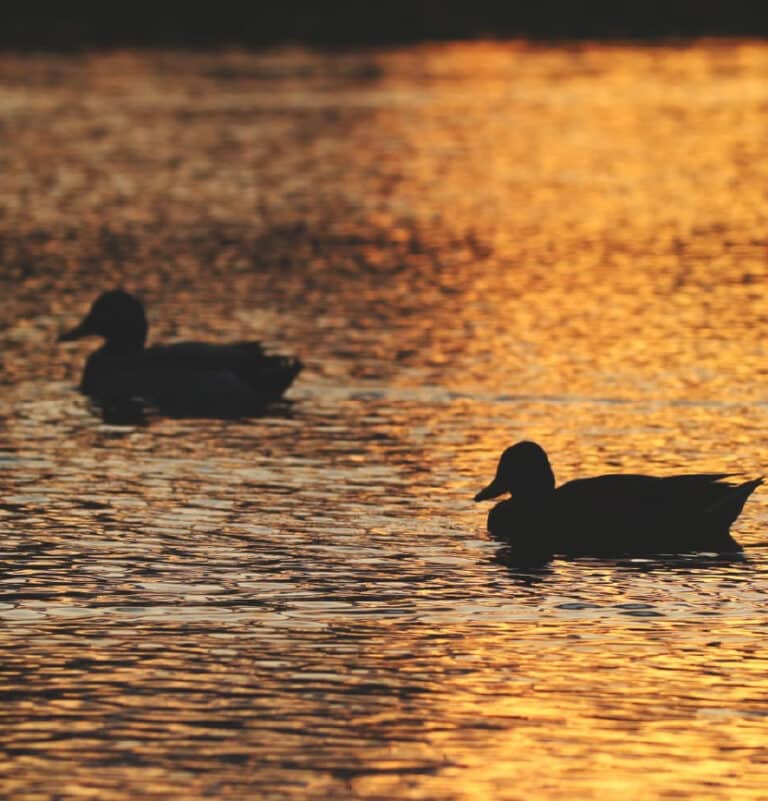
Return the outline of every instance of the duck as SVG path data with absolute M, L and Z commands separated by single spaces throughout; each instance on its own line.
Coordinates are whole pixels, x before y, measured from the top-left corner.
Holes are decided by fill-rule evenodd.
M 240 342 L 217 344 L 193 341 L 146 347 L 148 324 L 143 304 L 137 297 L 121 289 L 114 289 L 100 294 L 80 323 L 59 335 L 57 342 L 68 342 L 90 336 L 101 336 L 105 343 L 87 358 L 78 389 L 104 409 L 136 404 L 149 407 L 166 416 L 231 418 L 261 415 L 269 404 L 280 399 L 302 369 L 301 361 L 296 357 L 267 354 L 259 342 Z
M 520 441 L 502 452 L 493 481 L 475 495 L 475 502 L 496 498 L 508 492 L 511 497 L 496 504 L 488 513 L 487 528 L 491 535 L 508 543 L 513 553 L 523 562 L 545 563 L 558 555 L 568 557 L 591 556 L 616 556 L 704 552 L 723 554 L 741 552 L 742 548 L 731 535 L 730 529 L 750 495 L 764 482 L 762 477 L 739 483 L 725 481 L 732 476 L 726 473 L 672 475 L 665 477 L 629 474 L 611 474 L 573 480 L 556 487 L 555 476 L 546 453 L 536 442 Z

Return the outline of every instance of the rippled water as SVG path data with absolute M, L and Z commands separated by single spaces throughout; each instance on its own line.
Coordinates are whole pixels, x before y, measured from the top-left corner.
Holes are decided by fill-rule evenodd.
M 561 560 L 534 574 L 508 567 L 471 498 L 490 477 L 501 448 L 525 436 L 546 446 L 560 480 L 602 472 L 736 471 L 752 477 L 768 469 L 765 347 L 768 222 L 768 45 L 703 43 L 685 47 L 537 47 L 491 43 L 330 55 L 302 51 L 0 57 L 1 450 L 0 455 L 0 796 L 17 799 L 329 799 L 764 799 L 768 772 L 766 493 L 758 490 L 734 528 L 747 559 Z M 120 284 L 146 299 L 154 340 L 258 338 L 307 362 L 286 407 L 268 418 L 241 422 L 151 420 L 143 427 L 104 426 L 73 389 L 92 342 L 56 347 L 55 334 L 78 319 L 98 291 Z

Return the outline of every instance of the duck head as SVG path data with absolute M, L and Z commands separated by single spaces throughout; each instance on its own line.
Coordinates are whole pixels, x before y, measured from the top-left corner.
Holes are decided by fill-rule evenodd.
M 101 294 L 93 304 L 85 318 L 74 328 L 61 334 L 57 341 L 69 341 L 92 335 L 102 336 L 106 341 L 106 345 L 110 350 L 121 351 L 139 350 L 143 348 L 147 337 L 148 325 L 142 304 L 137 298 L 122 290 L 112 290 Z
M 492 482 L 475 496 L 474 501 L 480 501 L 494 498 L 506 492 L 528 497 L 545 495 L 555 490 L 555 478 L 546 453 L 538 444 L 528 441 L 522 441 L 504 450 L 500 458 L 495 477 Z

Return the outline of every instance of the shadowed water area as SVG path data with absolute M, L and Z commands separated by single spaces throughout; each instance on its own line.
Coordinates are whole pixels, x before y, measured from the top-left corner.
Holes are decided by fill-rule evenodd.
M 768 204 L 768 45 L 703 43 L 688 47 L 533 47 L 504 44 L 453 45 L 327 55 L 305 51 L 0 56 L 0 425 L 0 796 L 21 799 L 545 799 L 760 799 L 768 782 L 767 491 L 759 488 L 732 529 L 747 558 L 728 562 L 708 556 L 629 560 L 557 560 L 535 573 L 504 565 L 504 550 L 484 532 L 487 508 L 470 500 L 491 479 L 501 449 L 525 437 L 545 445 L 559 481 L 607 472 L 732 472 L 752 478 L 768 470 L 766 365 Z M 105 426 L 74 389 L 93 340 L 56 346 L 56 335 L 79 320 L 99 291 L 121 285 L 146 301 L 152 341 L 259 339 L 307 364 L 288 395 L 293 403 L 260 420 L 149 420 L 145 426 Z

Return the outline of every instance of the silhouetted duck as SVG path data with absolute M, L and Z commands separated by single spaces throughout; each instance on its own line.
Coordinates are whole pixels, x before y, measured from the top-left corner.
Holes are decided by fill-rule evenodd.
M 282 396 L 302 368 L 297 358 L 266 354 L 259 342 L 240 342 L 222 345 L 197 342 L 188 342 L 145 348 L 148 326 L 143 306 L 139 300 L 121 289 L 100 294 L 80 324 L 59 336 L 58 341 L 68 341 L 91 335 L 104 336 L 105 344 L 88 357 L 79 388 L 105 408 L 134 403 L 137 399 L 164 414 L 173 416 L 234 417 L 260 414 L 268 404 Z
M 488 515 L 488 531 L 509 543 L 522 562 L 544 562 L 556 554 L 571 556 L 588 555 L 631 555 L 701 551 L 721 553 L 740 551 L 741 547 L 728 532 L 750 494 L 764 481 L 761 477 L 738 485 L 723 481 L 729 474 L 699 474 L 656 477 L 641 475 L 607 475 L 570 481 L 556 489 L 554 475 L 545 451 L 537 443 L 522 441 L 506 449 L 501 456 L 494 480 L 474 497 L 477 502 L 510 492 L 512 497 L 495 505 Z

